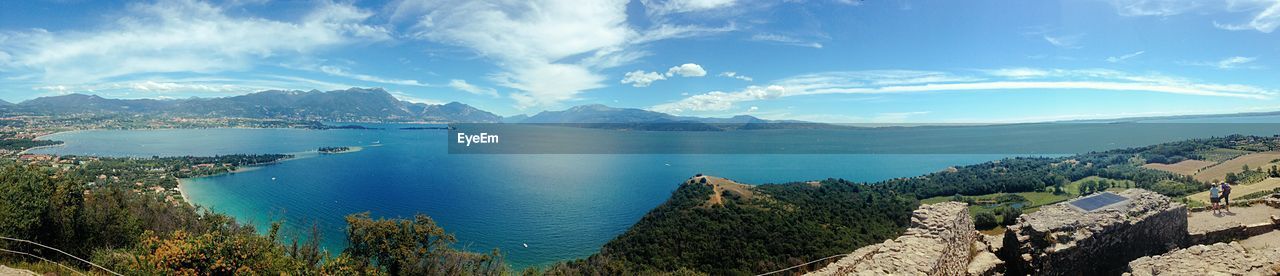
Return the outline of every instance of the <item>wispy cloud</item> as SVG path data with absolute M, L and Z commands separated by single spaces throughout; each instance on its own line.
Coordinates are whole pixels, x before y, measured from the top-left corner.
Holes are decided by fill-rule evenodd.
M 486 87 L 482 87 L 471 84 L 464 80 L 458 79 L 454 79 L 449 82 L 449 87 L 462 91 L 474 94 L 481 95 L 485 95 L 494 97 L 498 97 L 498 93 L 495 89 Z
M 415 38 L 466 48 L 491 61 L 501 69 L 490 76 L 495 84 L 517 90 L 509 95 L 520 109 L 535 107 L 550 107 L 576 98 L 584 91 L 605 87 L 605 77 L 598 71 L 629 63 L 647 54 L 636 47 L 644 43 L 717 32 L 725 29 L 662 23 L 648 30 L 638 30 L 627 23 L 627 0 L 585 1 L 507 1 L 495 2 L 460 0 L 433 1 L 419 0 L 405 0 L 393 7 L 392 21 L 413 21 L 410 35 Z M 732 1 L 668 1 L 651 3 L 668 12 L 684 12 L 717 8 L 732 5 Z
M 987 74 L 980 76 L 964 76 L 945 72 L 893 70 L 879 71 L 833 72 L 797 76 L 778 81 L 766 86 L 750 86 L 742 90 L 730 92 L 716 91 L 690 96 L 681 100 L 652 106 L 651 110 L 674 113 L 730 110 L 737 103 L 799 96 L 833 94 L 893 94 L 935 92 L 990 91 L 994 90 L 1017 91 L 1065 90 L 1129 91 L 1199 96 L 1256 99 L 1268 99 L 1276 95 L 1277 91 L 1247 85 L 1202 83 L 1187 79 L 1152 74 L 1140 75 L 1105 69 L 1093 69 L 1077 70 L 1020 68 L 1018 69 L 981 70 Z
M 1203 66 L 1226 70 L 1243 68 L 1250 69 L 1258 69 L 1263 67 L 1251 64 L 1258 59 L 1254 57 L 1232 56 L 1234 57 L 1228 57 L 1221 60 L 1213 61 L 1189 62 L 1183 63 L 1186 64 L 1198 66 Z
M 1056 47 L 1067 49 L 1078 49 L 1083 47 L 1079 45 L 1081 38 L 1085 35 L 1081 34 L 1067 35 L 1054 36 L 1046 34 L 1041 36 L 1045 41 Z
M 0 52 L 5 52 L 8 60 L 0 64 L 0 68 L 18 72 L 37 72 L 44 83 L 92 83 L 106 79 L 152 73 L 212 73 L 250 69 L 262 61 L 270 58 L 305 55 L 339 45 L 390 39 L 389 30 L 364 23 L 373 14 L 347 4 L 321 3 L 294 22 L 229 15 L 222 6 L 191 0 L 162 0 L 155 3 L 130 5 L 124 16 L 106 22 L 98 29 L 86 32 L 35 30 L 1 33 Z
M 1272 0 L 1237 0 L 1219 1 L 1197 0 L 1110 0 L 1120 16 L 1158 16 L 1162 17 L 1173 16 L 1195 11 L 1225 11 L 1231 13 L 1247 13 L 1248 16 L 1233 23 L 1227 22 L 1213 21 L 1212 25 L 1220 29 L 1236 31 L 1257 31 L 1265 33 L 1270 33 L 1280 26 L 1280 1 Z
M 823 44 L 812 41 L 808 41 L 793 37 L 779 34 L 767 33 L 760 33 L 752 36 L 750 40 L 757 41 L 777 43 L 787 45 L 820 49 L 824 47 Z
M 698 12 L 726 8 L 731 7 L 737 4 L 737 0 L 641 0 L 642 5 L 646 8 L 646 13 L 661 15 L 675 13 L 679 13 Z
M 370 75 L 351 72 L 347 69 L 342 67 L 332 66 L 324 65 L 326 66 L 319 66 L 317 69 L 321 72 L 331 75 L 369 82 L 384 84 L 389 84 L 411 86 L 428 86 L 428 84 L 420 82 L 416 80 L 386 78 Z
M 1201 0 L 1110 0 L 1111 4 L 1117 9 L 1118 14 L 1125 16 L 1171 16 L 1181 14 L 1203 6 L 1205 1 Z
M 1105 60 L 1111 63 L 1118 63 L 1136 57 L 1145 53 L 1145 51 L 1137 51 L 1132 53 L 1119 56 L 1115 56 L 1109 57 Z
M 1238 31 L 1245 30 L 1255 30 L 1264 33 L 1270 33 L 1280 26 L 1280 1 L 1272 0 L 1256 0 L 1254 1 L 1230 1 L 1228 6 L 1229 10 L 1256 12 L 1247 22 L 1231 24 L 1214 21 L 1213 25 L 1218 28 L 1226 30 Z
M 727 71 L 719 74 L 717 76 L 737 79 L 750 82 L 754 80 L 754 79 L 748 76 L 742 75 L 736 72 L 731 71 Z

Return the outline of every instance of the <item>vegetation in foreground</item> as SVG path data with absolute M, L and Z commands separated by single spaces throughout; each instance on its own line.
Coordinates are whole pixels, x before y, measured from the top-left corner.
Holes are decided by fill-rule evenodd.
M 278 223 L 260 235 L 252 227 L 239 224 L 232 218 L 175 201 L 163 194 L 137 189 L 137 183 L 111 180 L 118 179 L 173 177 L 172 173 L 139 164 L 158 164 L 183 168 L 184 158 L 138 159 L 101 158 L 86 162 L 91 164 L 63 164 L 0 162 L 0 226 L 0 236 L 31 241 L 61 249 L 72 255 L 83 257 L 108 269 L 129 275 L 240 275 L 244 274 L 339 275 L 497 275 L 510 273 L 499 252 L 471 253 L 451 249 L 455 239 L 423 214 L 410 220 L 371 218 L 367 213 L 348 216 L 348 249 L 335 255 L 320 249 L 319 231 L 286 235 Z M 88 265 L 28 244 L 11 241 L 0 241 L 4 249 L 33 253 L 85 271 L 93 271 Z M 19 263 L 35 261 L 19 255 L 0 255 L 0 263 Z M 235 156 L 253 160 L 261 157 Z M 61 268 L 47 272 L 62 273 Z
M 904 229 L 917 202 L 934 203 L 949 200 L 985 202 L 972 208 L 976 223 L 995 228 L 1011 223 L 1021 213 L 1034 211 L 1040 206 L 1110 189 L 1143 188 L 1173 197 L 1180 197 L 1203 190 L 1209 185 L 1189 176 L 1141 167 L 1155 161 L 1172 162 L 1202 158 L 1222 158 L 1229 153 L 1235 156 L 1280 148 L 1277 137 L 1233 136 L 1191 140 L 1134 148 L 1088 153 L 1059 158 L 1029 157 L 1011 158 L 949 169 L 916 177 L 900 178 L 873 183 L 852 183 L 841 180 L 827 180 L 816 186 L 809 183 L 770 184 L 751 187 L 754 192 L 766 196 L 747 200 L 734 200 L 725 205 L 701 206 L 713 194 L 709 188 L 687 183 L 674 192 L 672 198 L 649 213 L 625 233 L 603 246 L 600 252 L 585 259 L 561 263 L 546 270 L 551 275 L 601 275 L 666 273 L 679 274 L 749 275 L 785 268 L 832 255 L 851 252 L 856 248 L 897 236 Z M 824 265 L 820 263 L 790 271 L 796 272 Z M 764 225 L 778 230 L 755 230 Z
M 686 182 L 665 203 L 650 212 L 626 232 L 603 246 L 600 252 L 585 259 L 560 263 L 542 271 L 529 270 L 524 273 L 559 275 L 680 274 L 742 275 L 770 271 L 841 253 L 897 236 L 909 224 L 910 214 L 922 199 L 945 198 L 1037 203 L 1124 186 L 1142 188 L 1177 197 L 1197 192 L 1207 186 L 1189 176 L 1140 167 L 1154 160 L 1172 161 L 1187 156 L 1231 150 L 1251 152 L 1276 150 L 1275 137 L 1230 136 L 1052 158 L 1012 158 L 961 167 L 915 177 L 893 179 L 875 183 L 855 183 L 838 179 L 810 182 L 760 185 L 737 190 L 718 190 L 714 183 Z M 498 252 L 476 253 L 458 251 L 449 246 L 455 240 L 424 215 L 410 220 L 371 219 L 367 213 L 348 216 L 348 249 L 335 255 L 319 249 L 316 235 L 284 235 L 278 225 L 261 234 L 224 216 L 169 201 L 158 194 L 142 192 L 122 181 L 102 181 L 89 186 L 84 178 L 103 179 L 132 175 L 172 177 L 185 166 L 139 166 L 148 162 L 182 162 L 180 158 L 160 161 L 101 159 L 102 165 L 79 164 L 11 163 L 0 167 L 0 225 L 14 226 L 0 230 L 0 234 L 59 247 L 117 270 L 138 274 L 380 274 L 403 275 L 432 274 L 511 274 Z M 1013 208 L 994 207 L 990 216 L 982 214 L 981 223 L 1006 223 L 1029 206 Z M 5 244 L 11 248 L 33 250 L 19 245 Z M 127 165 L 110 162 L 143 162 Z M 820 263 L 799 270 L 816 268 Z

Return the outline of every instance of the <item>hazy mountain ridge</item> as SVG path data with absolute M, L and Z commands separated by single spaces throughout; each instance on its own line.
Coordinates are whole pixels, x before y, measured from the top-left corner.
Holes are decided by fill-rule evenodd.
M 617 129 L 658 130 L 679 130 L 710 131 L 748 129 L 804 128 L 821 127 L 833 127 L 833 125 L 800 121 L 782 120 L 767 120 L 748 115 L 739 115 L 727 118 L 696 117 L 690 116 L 679 116 L 647 110 L 632 108 L 618 108 L 597 104 L 592 104 L 572 107 L 561 111 L 543 111 L 532 116 L 520 115 L 505 118 L 503 122 L 518 123 L 572 124 L 587 127 Z
M 499 122 L 503 117 L 457 102 L 440 105 L 413 103 L 397 99 L 381 88 L 352 88 L 347 90 L 321 91 L 291 91 L 271 90 L 230 97 L 164 100 L 144 99 L 107 99 L 95 95 L 73 94 L 36 98 L 6 107 L 12 111 L 27 112 L 40 114 L 63 113 L 148 113 L 191 116 L 318 120 L 357 121 L 419 121 L 442 122 Z

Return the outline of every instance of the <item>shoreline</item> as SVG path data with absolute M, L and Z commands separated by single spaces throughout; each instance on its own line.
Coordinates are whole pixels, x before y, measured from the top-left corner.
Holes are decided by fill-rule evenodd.
M 283 153 L 291 156 L 274 161 L 238 167 L 229 171 L 221 173 L 196 177 L 184 178 L 176 178 L 178 182 L 177 187 L 180 195 L 185 203 L 192 207 L 196 207 L 196 205 L 189 196 L 186 186 L 191 179 L 216 177 L 228 174 L 232 174 L 252 171 L 261 169 L 268 166 L 285 162 L 290 161 L 321 156 L 326 154 L 315 151 L 301 151 L 303 152 Z M 365 148 L 361 146 L 347 146 L 353 150 L 336 153 L 328 153 L 331 154 L 337 154 L 358 152 Z

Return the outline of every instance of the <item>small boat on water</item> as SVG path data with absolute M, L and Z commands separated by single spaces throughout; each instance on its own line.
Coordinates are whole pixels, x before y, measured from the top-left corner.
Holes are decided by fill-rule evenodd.
M 528 247 L 527 243 L 522 243 L 523 247 L 528 248 Z

